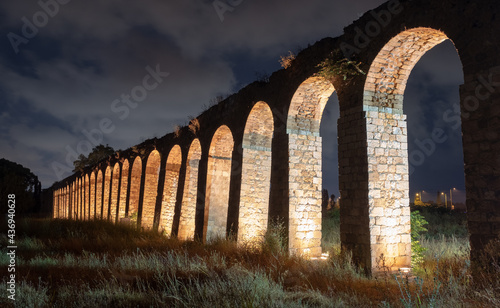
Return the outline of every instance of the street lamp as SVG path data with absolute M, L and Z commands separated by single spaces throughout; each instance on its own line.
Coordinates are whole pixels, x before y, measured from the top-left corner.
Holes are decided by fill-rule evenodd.
M 457 190 L 455 189 L 457 188 L 452 188 L 454 189 L 450 189 L 450 201 L 451 209 L 454 210 L 454 208 L 452 196 L 452 192 Z
M 441 195 L 444 195 L 445 199 L 445 208 L 447 208 L 447 195 L 443 192 L 441 192 Z

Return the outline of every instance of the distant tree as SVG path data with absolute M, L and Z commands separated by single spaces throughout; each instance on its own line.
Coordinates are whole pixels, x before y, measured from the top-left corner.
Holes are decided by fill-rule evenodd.
M 331 194 L 329 202 L 329 207 L 330 209 L 335 207 L 336 203 L 335 205 L 335 200 L 336 196 L 333 194 Z
M 37 176 L 32 173 L 31 170 L 19 164 L 2 158 L 0 161 L 0 199 L 2 203 L 0 207 L 0 212 L 3 214 L 7 213 L 8 209 L 7 204 L 8 195 L 13 194 L 15 195 L 15 208 L 16 214 L 24 214 L 37 213 L 40 211 L 41 203 L 41 184 Z
M 329 200 L 329 196 L 328 191 L 327 189 L 323 189 L 322 192 L 322 214 L 325 215 L 328 207 Z
M 74 161 L 74 168 L 73 172 L 82 171 L 86 167 L 92 166 L 96 164 L 100 161 L 114 154 L 115 150 L 108 145 L 105 146 L 101 144 L 93 148 L 91 153 L 87 156 L 80 154 L 77 160 Z

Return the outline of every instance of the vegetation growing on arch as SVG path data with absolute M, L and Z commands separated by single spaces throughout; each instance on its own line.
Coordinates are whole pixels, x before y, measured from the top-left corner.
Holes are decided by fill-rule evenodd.
M 342 56 L 340 50 L 335 50 L 324 60 L 316 66 L 319 68 L 317 75 L 326 79 L 330 80 L 338 76 L 342 76 L 344 81 L 350 78 L 361 74 L 366 76 L 366 72 L 361 69 L 362 62 L 351 60 Z

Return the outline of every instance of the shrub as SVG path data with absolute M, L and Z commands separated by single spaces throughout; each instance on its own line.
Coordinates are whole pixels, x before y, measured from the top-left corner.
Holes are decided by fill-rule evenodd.
M 421 234 L 427 231 L 427 230 L 424 226 L 428 224 L 424 217 L 420 213 L 419 211 L 412 211 L 411 214 L 411 241 L 412 257 L 411 255 L 412 261 L 412 266 L 418 268 L 423 261 L 423 254 L 426 249 L 420 245 L 419 239 Z
M 287 250 L 287 237 L 285 224 L 283 220 L 278 220 L 271 223 L 264 237 L 262 248 L 263 251 L 273 254 L 285 254 Z

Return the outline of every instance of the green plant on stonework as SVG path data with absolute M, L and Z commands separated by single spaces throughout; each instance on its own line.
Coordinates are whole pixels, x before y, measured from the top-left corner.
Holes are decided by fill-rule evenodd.
M 332 54 L 316 66 L 320 68 L 317 75 L 325 78 L 326 79 L 332 79 L 337 76 L 343 76 L 343 80 L 346 80 L 351 77 L 359 75 L 359 74 L 366 75 L 366 74 L 360 67 L 362 63 L 342 57 L 341 52 L 338 50 L 331 53 Z
M 427 231 L 427 230 L 424 226 L 428 224 L 424 217 L 421 215 L 419 211 L 413 211 L 410 218 L 411 222 L 411 248 L 412 252 L 411 259 L 412 266 L 415 268 L 419 268 L 422 263 L 424 259 L 423 253 L 427 250 L 421 246 L 419 239 L 421 234 Z

